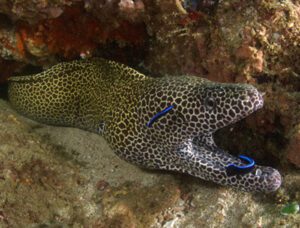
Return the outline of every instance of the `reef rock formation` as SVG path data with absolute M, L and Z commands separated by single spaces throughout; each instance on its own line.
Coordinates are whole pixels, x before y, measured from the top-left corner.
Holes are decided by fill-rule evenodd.
M 279 191 L 265 200 L 265 196 L 252 195 L 217 186 L 179 175 L 146 172 L 115 157 L 99 136 L 73 129 L 64 129 L 42 125 L 25 119 L 14 112 L 7 103 L 0 99 L 0 227 L 42 226 L 145 227 L 211 227 L 253 226 L 260 227 L 299 226 L 299 214 L 289 217 L 279 215 L 280 210 L 287 202 L 300 202 L 300 174 L 294 169 L 300 166 L 300 2 L 296 0 L 221 0 L 52 0 L 0 0 L 0 98 L 5 97 L 5 84 L 8 77 L 15 74 L 28 74 L 62 61 L 98 56 L 122 62 L 153 76 L 163 75 L 194 74 L 214 81 L 251 83 L 264 93 L 265 107 L 240 123 L 219 132 L 218 144 L 228 150 L 249 155 L 261 164 L 275 166 L 283 172 L 284 183 Z

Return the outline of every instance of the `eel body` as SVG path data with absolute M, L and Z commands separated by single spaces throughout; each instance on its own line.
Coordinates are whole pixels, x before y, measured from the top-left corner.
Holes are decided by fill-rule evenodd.
M 260 93 L 253 86 L 245 84 L 232 84 L 216 83 L 193 76 L 181 76 L 154 78 L 146 76 L 124 65 L 115 62 L 102 59 L 92 59 L 61 63 L 56 65 L 41 73 L 34 75 L 10 77 L 9 82 L 9 100 L 13 107 L 25 116 L 43 123 L 54 125 L 76 127 L 102 135 L 108 142 L 114 152 L 121 158 L 131 163 L 151 169 L 171 170 L 189 174 L 200 178 L 247 191 L 256 191 L 269 192 L 277 190 L 281 184 L 281 177 L 278 171 L 270 167 L 255 165 L 252 170 L 244 174 L 229 175 L 226 168 L 229 164 L 244 165 L 243 161 L 218 148 L 215 144 L 213 138 L 214 132 L 247 116 L 263 106 L 263 99 Z M 152 117 L 171 105 L 173 108 L 150 125 L 146 125 Z

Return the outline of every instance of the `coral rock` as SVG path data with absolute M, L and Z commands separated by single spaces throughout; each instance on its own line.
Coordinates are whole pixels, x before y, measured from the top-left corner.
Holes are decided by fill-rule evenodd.
M 300 126 L 299 124 L 298 128 L 292 136 L 290 140 L 290 142 L 288 146 L 287 153 L 287 157 L 291 163 L 295 164 L 296 166 L 300 168 Z
M 75 3 L 79 2 L 79 0 L 67 1 L 69 0 L 53 1 L 37 0 L 33 1 L 19 0 L 14 0 L 10 1 L 4 0 L 0 0 L 0 13 L 8 15 L 11 19 L 16 20 L 22 20 L 26 21 L 30 23 L 35 23 L 39 20 L 49 18 L 55 18 L 61 15 L 65 6 L 69 6 Z

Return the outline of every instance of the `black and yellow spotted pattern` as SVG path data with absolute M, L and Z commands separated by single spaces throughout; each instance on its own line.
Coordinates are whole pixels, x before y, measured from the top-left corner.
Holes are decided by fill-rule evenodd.
M 216 83 L 197 77 L 185 76 L 154 78 L 148 77 L 128 67 L 118 63 L 101 59 L 94 59 L 61 63 L 37 75 L 11 77 L 9 85 L 9 98 L 12 105 L 21 113 L 33 119 L 47 124 L 76 127 L 103 135 L 118 156 L 130 162 L 147 168 L 156 169 L 172 170 L 187 173 L 207 180 L 249 191 L 274 191 L 281 185 L 281 178 L 278 171 L 269 167 L 255 166 L 252 172 L 242 175 L 227 176 L 225 168 L 229 163 L 242 164 L 240 160 L 223 151 L 216 146 L 213 140 L 212 134 L 219 129 L 242 119 L 263 106 L 263 100 L 261 95 L 253 86 L 242 84 L 226 84 Z M 173 109 L 164 116 L 153 123 L 151 127 L 145 126 L 155 114 L 173 104 Z

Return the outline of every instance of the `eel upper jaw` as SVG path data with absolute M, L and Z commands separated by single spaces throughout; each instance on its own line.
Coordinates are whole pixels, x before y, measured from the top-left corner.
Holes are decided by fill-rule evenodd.
M 251 101 L 253 104 L 253 108 L 248 111 L 249 112 L 242 116 L 241 116 L 231 123 L 227 124 L 229 125 L 233 124 L 247 117 L 258 110 L 262 108 L 263 108 L 264 104 L 263 94 L 259 92 L 256 88 L 253 87 L 253 89 L 250 89 L 247 94 L 247 100 Z
M 251 91 L 249 94 L 250 100 L 255 99 L 258 101 L 256 102 L 254 102 L 254 108 L 253 112 L 257 110 L 262 108 L 264 104 L 264 100 L 263 98 L 264 94 L 256 90 L 256 92 L 255 93 L 251 93 Z

